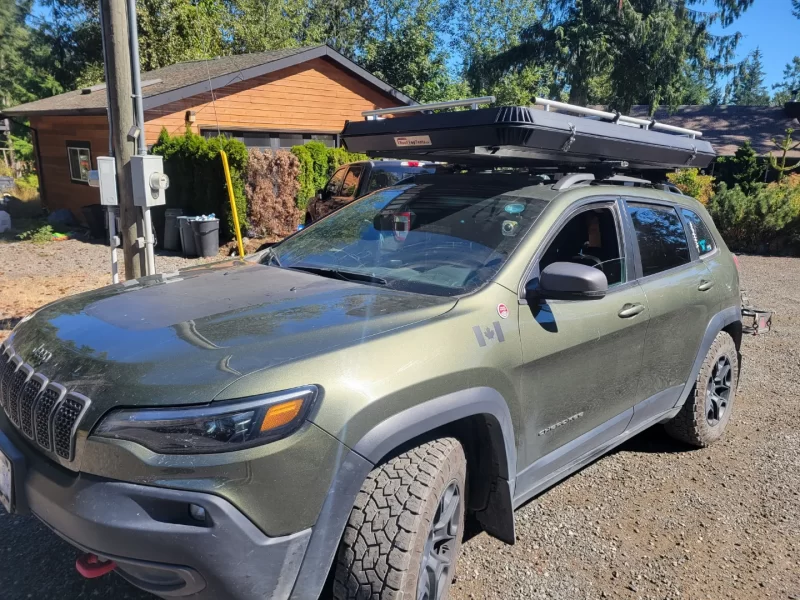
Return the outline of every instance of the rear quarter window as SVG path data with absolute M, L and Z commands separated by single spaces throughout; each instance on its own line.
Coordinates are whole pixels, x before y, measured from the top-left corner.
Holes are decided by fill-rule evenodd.
M 673 208 L 659 205 L 635 204 L 628 204 L 628 212 L 632 220 L 637 239 L 644 277 L 655 274 L 689 263 L 691 259 L 686 234 L 679 216 Z
M 687 231 L 687 236 L 691 242 L 695 245 L 700 256 L 713 252 L 717 247 L 714 239 L 708 227 L 699 215 L 692 211 L 684 208 L 682 214 L 686 223 Z

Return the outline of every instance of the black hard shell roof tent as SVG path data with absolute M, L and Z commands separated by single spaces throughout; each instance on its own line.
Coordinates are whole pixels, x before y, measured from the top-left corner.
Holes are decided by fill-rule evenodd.
M 596 171 L 611 173 L 626 171 L 663 170 L 685 167 L 706 168 L 716 156 L 710 143 L 701 139 L 701 132 L 608 112 L 537 98 L 534 104 L 540 108 L 517 106 L 479 108 L 480 104 L 492 103 L 496 98 L 488 96 L 471 99 L 366 111 L 362 113 L 366 120 L 347 123 L 341 135 L 348 150 L 367 154 L 371 157 L 399 158 L 449 162 L 463 165 L 528 167 L 534 169 L 556 169 L 561 172 Z M 466 107 L 471 110 L 433 112 Z

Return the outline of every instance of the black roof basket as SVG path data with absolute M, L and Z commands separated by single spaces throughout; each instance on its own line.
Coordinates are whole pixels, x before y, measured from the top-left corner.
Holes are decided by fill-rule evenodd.
M 367 154 L 372 157 L 409 158 L 465 164 L 567 168 L 570 172 L 577 169 L 618 170 L 669 169 L 684 167 L 706 168 L 716 156 L 710 143 L 700 139 L 701 132 L 608 112 L 537 98 L 534 103 L 541 108 L 513 106 L 480 109 L 478 105 L 494 102 L 495 97 L 490 96 L 455 101 L 364 111 L 365 121 L 347 123 L 341 136 L 349 151 Z M 447 112 L 432 112 L 461 107 L 472 109 Z

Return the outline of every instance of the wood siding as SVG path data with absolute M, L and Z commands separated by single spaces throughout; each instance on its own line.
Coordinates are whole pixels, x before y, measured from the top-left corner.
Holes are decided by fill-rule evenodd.
M 329 61 L 319 58 L 273 73 L 244 81 L 237 81 L 237 74 L 231 75 L 232 83 L 215 91 L 215 100 L 212 104 L 211 93 L 205 93 L 148 110 L 145 115 L 147 144 L 154 144 L 163 126 L 171 134 L 181 134 L 185 128 L 185 112 L 193 109 L 196 118 L 193 129 L 198 132 L 202 129 L 235 129 L 246 129 L 272 131 L 294 131 L 337 134 L 343 129 L 346 120 L 361 120 L 361 111 L 400 105 L 397 100 L 383 93 Z
M 81 207 L 86 205 L 99 203 L 99 190 L 71 180 L 67 145 L 67 141 L 77 141 L 90 143 L 92 168 L 96 168 L 96 156 L 108 156 L 108 125 L 106 116 L 30 116 L 30 126 L 37 130 L 41 173 L 42 198 L 45 205 L 51 211 L 63 208 L 71 209 L 76 217 L 82 220 Z
M 185 128 L 185 111 L 195 110 L 194 131 L 219 128 L 276 131 L 292 131 L 336 134 L 341 131 L 346 120 L 361 119 L 361 111 L 375 108 L 397 106 L 399 102 L 326 59 L 320 58 L 260 77 L 242 81 L 231 75 L 231 84 L 215 91 L 215 104 L 208 92 L 149 110 L 145 112 L 147 144 L 154 144 L 163 126 L 172 134 L 181 134 Z M 99 190 L 84 184 L 71 182 L 66 141 L 70 140 L 88 142 L 91 146 L 92 167 L 96 169 L 96 157 L 108 155 L 108 124 L 105 116 L 31 116 L 31 126 L 37 129 L 41 156 L 42 198 L 50 211 L 68 207 L 82 222 L 81 206 L 99 203 Z

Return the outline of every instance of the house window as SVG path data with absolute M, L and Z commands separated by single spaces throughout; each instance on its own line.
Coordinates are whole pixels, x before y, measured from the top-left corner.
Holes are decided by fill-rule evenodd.
M 91 169 L 91 152 L 89 142 L 67 141 L 67 149 L 71 181 L 83 183 L 87 183 L 89 178 L 89 172 Z
M 219 132 L 215 129 L 202 129 L 201 134 L 207 138 L 215 137 L 219 134 L 224 135 L 230 139 L 235 139 L 243 142 L 246 147 L 267 150 L 289 149 L 294 146 L 302 145 L 314 141 L 319 141 L 329 147 L 336 147 L 336 135 L 323 133 L 289 132 L 252 131 L 240 130 L 223 130 Z

